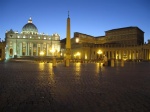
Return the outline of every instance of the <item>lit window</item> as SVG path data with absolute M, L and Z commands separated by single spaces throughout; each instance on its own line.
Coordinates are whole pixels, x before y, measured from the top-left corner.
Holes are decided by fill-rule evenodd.
M 76 38 L 76 43 L 79 43 L 79 38 Z

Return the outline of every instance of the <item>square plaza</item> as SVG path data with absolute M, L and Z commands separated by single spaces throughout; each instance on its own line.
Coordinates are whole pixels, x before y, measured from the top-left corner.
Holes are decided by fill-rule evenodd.
M 56 67 L 52 67 L 52 63 L 43 63 L 28 61 L 12 61 L 8 62 L 0 62 L 0 112 L 85 112 L 83 111 L 90 112 L 149 112 L 150 110 L 149 104 L 150 104 L 150 62 L 125 62 L 125 66 L 121 68 L 120 63 L 115 63 L 115 67 L 111 67 L 105 66 L 100 67 L 98 63 L 71 63 L 69 67 L 65 67 L 63 63 L 57 63 Z

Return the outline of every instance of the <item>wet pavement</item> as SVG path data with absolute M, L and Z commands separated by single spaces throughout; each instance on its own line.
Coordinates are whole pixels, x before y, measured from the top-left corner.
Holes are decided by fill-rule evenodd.
M 63 63 L 58 63 L 54 68 L 51 63 L 42 63 L 26 61 L 16 61 L 14 62 L 0 62 L 0 112 L 150 112 L 150 62 L 138 62 L 140 63 L 132 62 L 126 62 L 124 67 L 121 67 L 119 64 L 114 67 L 99 67 L 99 63 L 82 63 L 84 64 L 77 63 L 71 64 L 70 67 L 65 67 Z

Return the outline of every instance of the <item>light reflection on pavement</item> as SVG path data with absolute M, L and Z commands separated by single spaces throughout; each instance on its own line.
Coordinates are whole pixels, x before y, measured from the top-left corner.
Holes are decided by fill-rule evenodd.
M 95 112 L 99 111 L 106 112 L 110 112 L 145 111 L 145 112 L 150 111 L 150 106 L 149 108 L 150 100 L 150 63 L 140 62 L 142 63 L 125 63 L 125 67 L 115 66 L 117 67 L 108 67 L 102 66 L 100 67 L 98 63 L 86 63 L 82 64 L 80 63 L 76 63 L 70 64 L 70 67 L 65 67 L 63 63 L 58 63 L 54 68 L 51 63 L 45 63 L 23 62 L 19 62 L 14 62 L 0 63 L 0 112 L 18 111 L 19 112 L 31 112 L 36 111 L 41 112 L 45 111 L 46 112 L 83 112 L 83 111 L 90 112 Z

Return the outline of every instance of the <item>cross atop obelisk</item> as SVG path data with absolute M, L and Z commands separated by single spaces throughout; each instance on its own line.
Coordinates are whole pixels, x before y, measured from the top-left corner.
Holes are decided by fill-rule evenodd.
M 68 19 L 69 17 L 69 10 L 68 12 Z

